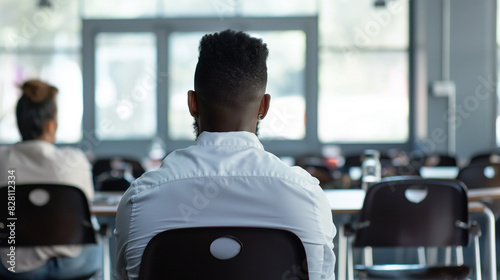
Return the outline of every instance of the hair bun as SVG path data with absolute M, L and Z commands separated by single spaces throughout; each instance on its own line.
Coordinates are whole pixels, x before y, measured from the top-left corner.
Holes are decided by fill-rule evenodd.
M 23 95 L 27 96 L 33 103 L 39 103 L 44 101 L 50 98 L 51 100 L 57 94 L 58 90 L 57 88 L 39 80 L 29 80 L 24 82 L 21 88 Z

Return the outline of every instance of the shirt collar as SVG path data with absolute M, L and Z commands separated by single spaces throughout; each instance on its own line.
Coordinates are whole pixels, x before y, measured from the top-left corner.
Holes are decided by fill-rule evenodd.
M 196 142 L 196 145 L 201 146 L 215 145 L 220 146 L 247 146 L 256 148 L 260 149 L 264 149 L 262 144 L 256 135 L 253 133 L 245 131 L 225 132 L 209 132 L 203 131 L 199 136 Z
M 32 148 L 39 149 L 42 147 L 46 149 L 52 149 L 56 146 L 54 144 L 46 141 L 40 140 L 28 140 L 20 142 L 14 144 L 14 148 L 15 147 L 19 149 L 30 149 Z
M 56 149 L 55 145 L 46 141 L 38 140 L 29 140 L 20 142 L 14 144 L 12 148 L 17 151 L 35 156 L 45 156 L 50 155 L 54 153 Z

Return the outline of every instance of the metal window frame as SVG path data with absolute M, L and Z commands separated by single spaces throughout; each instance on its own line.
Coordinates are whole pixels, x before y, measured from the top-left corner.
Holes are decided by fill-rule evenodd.
M 277 18 L 253 17 L 251 18 L 189 18 L 153 19 L 120 19 L 116 20 L 96 19 L 83 20 L 82 36 L 83 40 L 82 61 L 84 104 L 83 126 L 85 130 L 83 141 L 91 142 L 93 153 L 99 156 L 121 155 L 125 153 L 138 157 L 143 157 L 147 155 L 152 139 L 134 140 L 100 140 L 96 137 L 95 112 L 95 39 L 98 33 L 107 32 L 117 33 L 124 32 L 148 32 L 155 33 L 157 37 L 157 49 L 162 51 L 157 52 L 157 74 L 168 72 L 168 35 L 174 32 L 211 32 L 215 30 L 224 30 L 229 28 L 237 30 L 259 30 L 264 31 L 287 30 L 302 30 L 306 35 L 306 47 L 305 86 L 304 90 L 306 102 L 306 134 L 303 140 L 266 140 L 262 141 L 267 151 L 280 155 L 296 155 L 317 151 L 321 146 L 317 138 L 317 120 L 318 42 L 317 17 L 283 17 Z M 157 85 L 157 133 L 166 143 L 168 152 L 191 145 L 193 141 L 171 139 L 168 134 L 168 81 Z

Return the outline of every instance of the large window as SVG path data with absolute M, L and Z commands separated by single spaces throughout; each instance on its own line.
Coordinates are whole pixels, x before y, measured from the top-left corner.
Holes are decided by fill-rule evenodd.
M 94 148 L 109 153 L 135 150 L 138 145 L 144 154 L 155 136 L 160 136 L 167 144 L 167 149 L 171 150 L 191 144 L 195 137 L 192 124 L 193 120 L 188 111 L 187 102 L 187 92 L 194 88 L 194 74 L 198 56 L 198 44 L 204 34 L 230 28 L 238 30 L 241 25 L 253 37 L 262 38 L 267 45 L 270 53 L 268 60 L 268 84 L 266 90 L 272 96 L 270 110 L 266 118 L 259 124 L 259 137 L 269 143 L 285 140 L 306 145 L 306 98 L 314 93 L 317 78 L 315 68 L 317 41 L 316 33 L 317 19 L 313 17 L 293 17 L 295 18 L 226 19 L 222 21 L 218 18 L 190 19 L 84 20 L 84 42 L 85 98 L 94 110 L 86 110 L 84 117 L 89 127 L 96 132 L 96 137 L 99 142 Z

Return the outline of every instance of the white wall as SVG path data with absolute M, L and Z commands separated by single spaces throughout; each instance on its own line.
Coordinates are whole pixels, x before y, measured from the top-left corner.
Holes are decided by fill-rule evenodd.
M 448 101 L 446 97 L 435 97 L 430 90 L 430 85 L 435 81 L 442 80 L 442 22 L 443 0 L 415 0 L 415 30 L 416 80 L 416 86 L 415 99 L 421 101 L 417 103 L 416 114 L 418 143 L 426 152 L 447 152 L 448 143 L 447 138 L 449 125 L 453 125 L 453 119 L 456 119 L 456 146 L 457 156 L 461 159 L 466 159 L 475 153 L 495 148 L 495 125 L 497 102 L 495 85 L 496 75 L 496 0 L 450 0 L 451 11 L 450 62 L 450 79 L 456 83 L 456 96 L 457 112 L 448 112 Z

